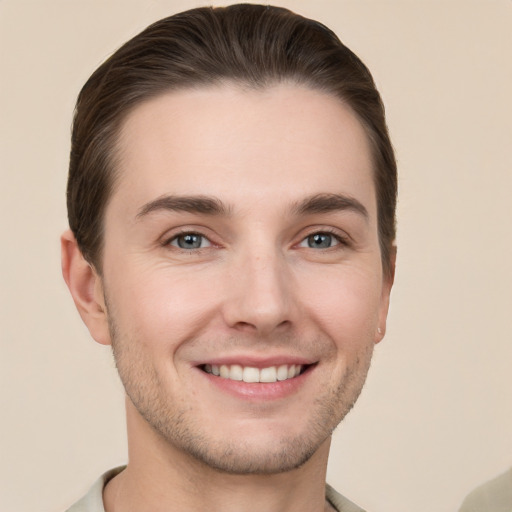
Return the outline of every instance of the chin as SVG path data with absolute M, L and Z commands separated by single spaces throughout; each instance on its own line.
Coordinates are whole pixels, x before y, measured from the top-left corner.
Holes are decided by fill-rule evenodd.
M 352 395 L 353 400 L 344 401 L 344 391 L 336 393 L 331 392 L 329 399 L 318 399 L 312 408 L 315 412 L 304 410 L 302 418 L 295 417 L 293 422 L 264 420 L 256 418 L 235 425 L 217 421 L 213 423 L 206 418 L 201 421 L 193 413 L 194 409 L 182 410 L 177 414 L 161 413 L 156 415 L 140 401 L 135 407 L 145 423 L 163 440 L 172 457 L 179 456 L 218 472 L 236 475 L 271 475 L 293 471 L 304 465 L 324 446 L 328 449 L 332 432 L 351 408 L 357 396 Z
M 237 475 L 270 475 L 288 472 L 299 468 L 309 461 L 327 439 L 308 439 L 303 436 L 294 438 L 287 436 L 285 440 L 270 440 L 266 443 L 256 442 L 252 439 L 217 443 L 212 440 L 197 441 L 180 447 L 180 451 L 191 457 L 198 463 L 216 471 L 223 473 Z

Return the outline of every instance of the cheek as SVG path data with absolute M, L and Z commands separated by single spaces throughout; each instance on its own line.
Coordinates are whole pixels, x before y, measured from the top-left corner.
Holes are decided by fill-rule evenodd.
M 380 307 L 381 285 L 379 277 L 353 268 L 346 268 L 329 272 L 310 281 L 306 280 L 303 288 L 302 295 L 309 298 L 305 303 L 310 313 L 322 327 L 334 340 L 343 339 L 344 344 L 359 344 L 362 339 L 373 338 L 378 323 Z
M 184 272 L 139 269 L 136 273 L 119 272 L 110 296 L 116 297 L 115 311 L 116 319 L 125 333 L 142 345 L 148 345 L 153 349 L 159 346 L 163 350 L 175 349 L 181 342 L 194 337 L 198 334 L 214 313 L 218 296 L 215 292 L 215 287 L 209 286 L 209 281 Z

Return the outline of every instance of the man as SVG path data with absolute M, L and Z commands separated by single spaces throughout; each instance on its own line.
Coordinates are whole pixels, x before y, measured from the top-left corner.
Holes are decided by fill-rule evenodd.
M 375 343 L 383 339 L 394 270 L 396 168 L 379 95 L 366 66 L 323 25 L 271 6 L 239 5 L 229 7 L 196 9 L 159 21 L 124 45 L 89 78 L 78 99 L 73 130 L 68 193 L 69 231 L 62 236 L 63 274 L 82 318 L 96 342 L 111 345 L 126 395 L 129 459 L 127 466 L 107 472 L 71 511 L 287 511 L 362 510 L 324 484 L 331 433 L 352 407 L 365 381 Z

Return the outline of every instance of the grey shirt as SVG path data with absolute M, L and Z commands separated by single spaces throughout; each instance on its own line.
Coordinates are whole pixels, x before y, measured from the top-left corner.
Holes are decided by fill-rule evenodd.
M 512 467 L 509 470 L 486 483 L 480 486 L 470 493 L 464 501 L 458 512 L 512 512 Z
M 108 481 L 121 472 L 126 467 L 122 466 L 111 470 L 102 475 L 93 485 L 85 496 L 68 509 L 66 512 L 105 512 L 102 497 L 104 487 Z M 365 511 L 338 493 L 330 486 L 326 484 L 326 498 L 331 505 L 339 512 L 365 512 Z

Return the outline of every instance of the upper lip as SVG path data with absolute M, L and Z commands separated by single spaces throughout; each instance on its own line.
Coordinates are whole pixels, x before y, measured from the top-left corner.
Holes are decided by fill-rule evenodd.
M 247 355 L 231 355 L 227 356 L 210 358 L 196 362 L 193 366 L 201 366 L 206 364 L 213 365 L 240 365 L 244 367 L 265 368 L 284 365 L 311 365 L 317 361 L 307 358 L 298 356 L 284 355 L 262 357 Z

